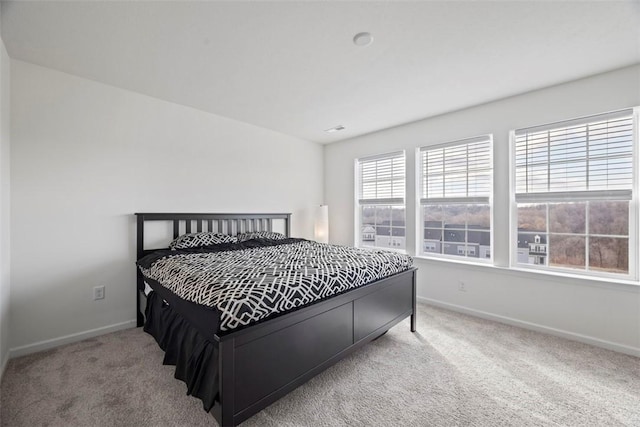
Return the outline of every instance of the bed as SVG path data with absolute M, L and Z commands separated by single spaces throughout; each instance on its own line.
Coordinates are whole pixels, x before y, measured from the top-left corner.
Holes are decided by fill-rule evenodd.
M 330 286 L 332 294 L 318 291 L 307 299 L 307 293 L 296 293 L 283 303 L 258 285 L 257 278 L 250 286 L 234 277 L 232 273 L 248 270 L 247 261 L 252 265 L 290 263 L 289 259 L 305 259 L 298 271 L 312 268 L 307 259 L 338 258 L 337 266 L 356 249 L 290 238 L 290 214 L 137 213 L 137 323 L 153 336 L 165 353 L 164 363 L 176 366 L 175 377 L 187 383 L 187 393 L 202 399 L 204 409 L 211 412 L 221 426 L 235 426 L 361 347 L 385 333 L 388 329 L 410 316 L 410 330 L 416 331 L 416 268 L 402 262 L 402 256 L 368 251 L 374 257 L 375 268 L 366 267 L 365 263 L 356 267 L 349 260 L 351 273 Z M 170 224 L 172 238 L 188 237 L 201 232 L 214 232 L 231 236 L 250 233 L 262 236 L 274 233 L 277 227 L 283 236 L 277 240 L 259 238 L 205 247 L 169 250 L 165 247 L 146 249 L 145 226 L 153 222 L 164 222 Z M 314 281 L 321 275 L 326 281 L 341 275 L 342 268 L 324 267 L 315 272 Z M 264 308 L 266 300 L 279 302 L 269 311 Z M 211 286 L 213 276 L 229 286 Z M 301 287 L 309 281 L 302 277 L 291 283 Z M 237 294 L 244 289 L 250 289 L 253 294 Z M 265 302 L 255 296 L 259 288 Z M 384 266 L 398 261 L 394 268 Z M 297 300 L 295 308 L 289 303 Z M 217 267 L 210 267 L 215 260 Z

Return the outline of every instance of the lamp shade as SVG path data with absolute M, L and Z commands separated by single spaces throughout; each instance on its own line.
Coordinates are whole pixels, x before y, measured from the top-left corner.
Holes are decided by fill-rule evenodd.
M 328 209 L 328 205 L 321 205 L 316 209 L 315 218 L 314 236 L 316 241 L 320 243 L 328 243 L 329 224 Z

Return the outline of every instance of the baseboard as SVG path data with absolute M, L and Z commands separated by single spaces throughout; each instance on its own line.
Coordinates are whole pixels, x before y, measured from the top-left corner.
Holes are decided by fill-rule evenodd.
M 42 341 L 10 349 L 9 354 L 10 358 L 17 357 L 49 349 L 63 345 L 81 341 L 90 338 L 125 329 L 136 327 L 136 320 L 130 320 L 124 322 L 93 329 L 52 339 Z
M 424 303 L 477 317 L 528 329 L 588 344 L 633 356 L 640 357 L 640 348 L 633 347 L 604 340 L 589 336 L 549 327 L 530 322 L 524 321 L 479 310 L 469 308 L 436 300 L 418 296 L 417 300 Z
M 10 351 L 7 351 L 2 362 L 0 366 L 0 382 L 1 382 L 9 360 L 10 356 Z

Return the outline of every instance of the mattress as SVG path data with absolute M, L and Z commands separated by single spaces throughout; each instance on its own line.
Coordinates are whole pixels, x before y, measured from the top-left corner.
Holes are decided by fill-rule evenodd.
M 192 249 L 157 251 L 139 260 L 138 265 L 147 283 L 171 304 L 187 306 L 179 310 L 195 316 L 195 307 L 199 307 L 201 314 L 198 320 L 192 319 L 206 335 L 227 333 L 259 323 L 406 270 L 412 268 L 412 258 L 401 253 L 325 244 L 302 239 L 254 239 L 247 242 L 217 245 Z

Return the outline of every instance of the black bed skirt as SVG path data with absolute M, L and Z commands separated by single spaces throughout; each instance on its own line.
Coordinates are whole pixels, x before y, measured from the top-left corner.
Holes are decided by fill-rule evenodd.
M 185 382 L 187 386 L 187 394 L 201 399 L 205 411 L 209 412 L 218 397 L 218 388 L 219 380 L 218 363 L 219 353 L 217 343 L 207 340 L 194 328 L 190 326 L 181 316 L 171 309 L 156 292 L 152 291 L 147 297 L 147 304 L 145 312 L 146 318 L 143 330 L 153 336 L 160 347 L 166 353 L 162 364 L 175 366 L 175 378 Z

